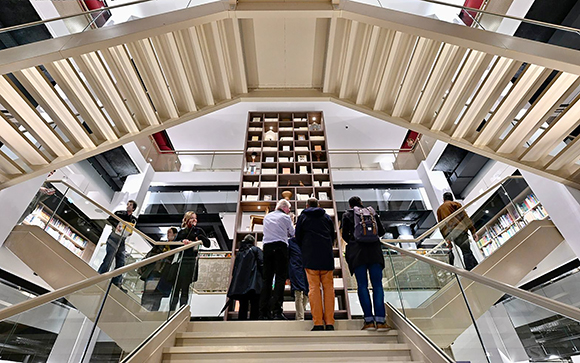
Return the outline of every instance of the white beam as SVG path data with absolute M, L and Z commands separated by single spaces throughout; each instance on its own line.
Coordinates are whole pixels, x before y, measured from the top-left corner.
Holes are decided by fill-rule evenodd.
M 34 67 L 13 73 L 19 81 L 47 113 L 64 134 L 79 148 L 90 148 L 95 146 L 85 129 L 74 115 L 68 106 L 60 97 L 41 70 L 37 67 Z
M 102 141 L 104 140 L 113 141 L 119 138 L 116 134 L 94 99 L 68 60 L 60 60 L 52 63 L 44 64 L 50 74 L 67 96 L 69 100 L 97 138 Z
M 348 38 L 347 46 L 345 50 L 346 57 L 343 69 L 342 80 L 340 87 L 339 96 L 341 99 L 346 97 L 347 88 L 349 84 L 349 76 L 351 71 L 353 60 L 355 56 L 354 51 L 356 44 L 359 26 L 359 22 L 352 22 L 351 24 L 349 37 Z
M 37 111 L 7 78 L 7 75 L 0 77 L 0 100 L 2 104 L 23 127 L 33 135 L 36 140 L 57 157 L 66 156 L 71 156 L 72 153 L 65 144 L 63 140 L 58 136 L 52 128 L 50 128 Z
M 356 104 L 363 104 L 366 97 L 368 85 L 370 81 L 371 66 L 375 58 L 378 46 L 379 41 L 379 37 L 381 30 L 379 27 L 373 26 L 365 60 L 363 67 L 363 70 L 356 100 Z
M 15 154 L 26 163 L 33 166 L 38 166 L 47 165 L 48 161 L 44 155 L 30 142 L 2 112 L 0 112 L 0 141 L 4 144 Z
M 94 92 L 101 102 L 117 128 L 123 134 L 140 132 L 126 105 L 119 93 L 105 67 L 97 53 L 91 52 L 74 58 L 77 65 Z
M 580 85 L 579 76 L 568 73 L 561 73 L 540 96 L 514 128 L 506 137 L 501 145 L 497 150 L 498 153 L 503 153 L 508 154 L 512 153 L 531 137 L 535 131 L 539 129 L 549 115 L 553 112 L 554 108 L 559 107 L 562 102 Z
M 159 124 L 159 120 L 145 91 L 133 64 L 125 47 L 121 45 L 101 50 L 101 54 L 109 67 L 115 78 L 120 91 L 126 99 L 128 104 L 141 128 Z

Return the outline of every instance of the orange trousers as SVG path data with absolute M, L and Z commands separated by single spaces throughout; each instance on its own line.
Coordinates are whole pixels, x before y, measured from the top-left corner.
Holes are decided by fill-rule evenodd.
M 309 292 L 308 296 L 310 301 L 311 311 L 314 325 L 334 325 L 334 302 L 335 296 L 333 284 L 333 271 L 317 270 L 305 269 L 309 285 Z M 321 284 L 322 286 L 322 293 L 321 290 Z M 324 305 L 323 302 L 323 296 L 324 298 Z

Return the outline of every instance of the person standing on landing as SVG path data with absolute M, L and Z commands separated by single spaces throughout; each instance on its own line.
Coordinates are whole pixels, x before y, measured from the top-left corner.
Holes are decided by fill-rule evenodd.
M 334 304 L 335 296 L 333 284 L 334 259 L 333 250 L 335 231 L 331 217 L 320 207 L 316 198 L 309 198 L 307 208 L 300 214 L 296 226 L 296 240 L 302 251 L 303 262 L 309 285 L 309 296 L 312 315 L 314 325 L 312 330 L 334 330 Z M 323 294 L 321 295 L 321 285 Z
M 289 214 L 291 205 L 286 199 L 281 199 L 276 206 L 276 210 L 266 215 L 263 222 L 263 249 L 264 255 L 263 284 L 260 299 L 260 314 L 259 319 L 264 319 L 287 320 L 283 314 L 282 303 L 283 303 L 285 283 L 288 276 L 288 238 L 293 236 L 295 231 Z M 276 277 L 274 290 L 272 290 L 272 285 L 275 274 Z
M 463 257 L 465 269 L 469 271 L 476 267 L 478 263 L 471 249 L 469 237 L 467 231 L 471 231 L 474 240 L 477 242 L 479 239 L 472 221 L 463 210 L 445 223 L 440 229 L 442 234 L 447 241 L 454 243 L 461 249 Z M 461 203 L 454 201 L 452 192 L 445 192 L 443 196 L 444 203 L 437 209 L 437 217 L 439 223 L 462 207 Z M 451 250 L 449 263 L 453 266 L 453 253 Z
M 349 199 L 350 209 L 345 212 L 342 218 L 341 227 L 343 240 L 347 243 L 346 252 L 346 258 L 351 274 L 355 275 L 358 288 L 358 296 L 364 315 L 364 321 L 363 330 L 373 330 L 386 331 L 392 328 L 386 322 L 386 314 L 384 302 L 384 293 L 382 283 L 382 272 L 385 266 L 380 240 L 380 236 L 385 234 L 384 228 L 378 219 L 374 210 L 370 207 L 365 208 L 359 196 L 354 196 Z M 368 280 L 367 273 L 370 277 L 373 290 L 373 302 L 371 302 L 368 286 Z M 375 314 L 373 315 L 373 304 Z
M 132 234 L 132 229 L 111 216 L 107 221 L 113 225 L 116 226 L 109 236 L 106 243 L 106 254 L 97 272 L 101 274 L 108 272 L 114 259 L 115 261 L 115 269 L 122 268 L 125 264 L 125 239 Z M 133 226 L 135 226 L 137 219 L 133 214 L 137 207 L 137 203 L 133 200 L 129 200 L 124 211 L 118 211 L 114 213 L 117 217 Z M 118 275 L 112 279 L 112 283 L 121 289 L 122 275 Z
M 305 270 L 303 265 L 301 248 L 298 245 L 294 236 L 288 240 L 289 244 L 288 246 L 289 256 L 289 275 L 291 290 L 294 296 L 296 313 L 295 320 L 304 321 L 305 319 L 305 310 L 308 303 L 308 295 L 309 287 Z

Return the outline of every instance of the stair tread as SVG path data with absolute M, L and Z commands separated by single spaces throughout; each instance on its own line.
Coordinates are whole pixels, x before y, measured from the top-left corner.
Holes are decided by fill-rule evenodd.
M 265 358 L 254 357 L 252 358 L 219 359 L 220 363 L 226 362 L 245 363 L 264 362 L 268 362 L 268 363 L 273 361 L 271 357 Z M 361 357 L 361 360 L 358 361 L 370 362 L 380 362 L 385 363 L 385 357 Z M 345 362 L 352 363 L 358 360 L 351 357 L 344 358 L 332 357 L 332 363 Z M 298 359 L 294 358 L 286 358 L 280 357 L 275 359 L 275 363 L 296 363 Z M 196 358 L 194 363 L 215 363 L 217 359 L 212 359 Z M 319 357 L 315 358 L 308 358 L 308 362 L 323 362 L 327 363 L 329 359 L 326 357 L 322 358 Z M 407 360 L 403 361 L 393 361 L 389 360 L 388 363 L 423 363 L 419 361 L 411 361 Z M 162 362 L 170 362 L 169 360 L 165 360 Z
M 307 338 L 312 337 L 326 336 L 341 337 L 366 336 L 398 336 L 398 331 L 394 329 L 386 332 L 355 330 L 316 331 L 287 331 L 271 332 L 267 331 L 249 332 L 185 332 L 177 334 L 177 339 L 194 339 L 201 338 L 205 339 L 222 338 L 226 339 L 235 338 L 274 338 L 287 337 L 292 338 L 303 337 Z
M 407 351 L 410 349 L 408 344 L 400 343 L 386 343 L 382 344 L 356 344 L 341 346 L 321 344 L 302 345 L 304 344 L 272 346 L 201 346 L 169 347 L 162 350 L 166 354 L 193 353 L 240 353 L 279 352 L 312 352 L 316 351 L 321 352 L 359 351 Z

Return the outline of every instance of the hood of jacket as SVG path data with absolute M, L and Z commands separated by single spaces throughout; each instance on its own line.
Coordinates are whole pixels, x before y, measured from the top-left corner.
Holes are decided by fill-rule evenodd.
M 302 213 L 304 213 L 308 216 L 311 217 L 315 217 L 319 218 L 325 215 L 325 211 L 323 208 L 319 207 L 313 208 L 315 207 L 311 207 L 304 209 Z

